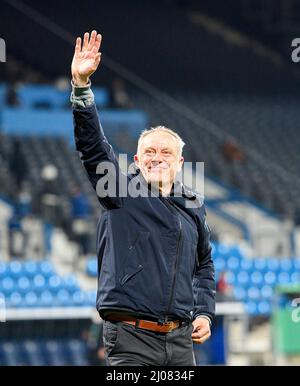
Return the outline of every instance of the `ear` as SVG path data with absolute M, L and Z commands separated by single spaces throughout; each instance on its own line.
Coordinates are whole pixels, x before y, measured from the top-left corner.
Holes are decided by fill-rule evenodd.
M 177 172 L 180 172 L 182 168 L 182 166 L 184 162 L 184 157 L 181 156 L 179 161 L 178 164 L 177 168 Z
M 139 167 L 139 159 L 137 154 L 135 154 L 134 157 L 134 161 L 137 167 L 138 165 Z

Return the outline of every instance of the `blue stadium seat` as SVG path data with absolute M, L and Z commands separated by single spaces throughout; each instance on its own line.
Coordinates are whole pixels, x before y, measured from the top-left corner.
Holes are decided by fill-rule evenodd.
M 52 293 L 49 290 L 45 290 L 40 294 L 38 302 L 39 306 L 43 308 L 44 307 L 50 307 L 54 306 L 54 297 Z
M 48 286 L 49 284 L 49 289 L 52 293 L 56 293 L 61 289 L 63 288 L 63 283 L 61 277 L 57 275 L 53 275 L 49 277 Z
M 226 266 L 226 262 L 224 258 L 222 257 L 218 257 L 214 260 L 214 264 L 216 271 L 217 271 L 221 272 L 225 270 Z
M 214 259 L 216 257 L 217 249 L 216 243 L 212 241 L 211 244 L 211 249 L 212 247 L 211 253 Z
M 86 271 L 89 276 L 96 277 L 97 275 L 98 270 L 97 261 L 96 257 L 92 257 L 88 259 Z
M 7 302 L 7 307 L 10 308 L 15 308 L 24 307 L 24 304 L 22 296 L 19 292 L 15 291 L 9 295 Z
M 276 274 L 273 272 L 269 271 L 264 274 L 264 282 L 267 284 L 272 286 L 275 285 L 276 281 Z
M 40 346 L 38 342 L 31 340 L 26 340 L 20 344 L 22 354 L 23 358 L 26 358 L 27 365 L 30 366 L 40 366 L 44 365 L 44 361 L 42 356 L 41 353 Z
M 24 271 L 26 275 L 27 276 L 31 278 L 32 277 L 37 274 L 38 270 L 38 264 L 36 262 L 32 261 L 28 261 L 24 263 Z
M 49 277 L 54 274 L 55 274 L 54 270 L 53 265 L 51 262 L 47 261 L 42 261 L 44 262 L 41 262 L 38 269 L 39 269 L 39 273 L 40 273 L 45 277 Z
M 88 364 L 87 361 L 87 352 L 86 347 L 83 343 L 78 340 L 74 339 L 71 340 L 67 342 L 67 347 L 69 352 L 69 356 L 71 360 L 71 363 L 76 366 L 85 366 Z
M 8 265 L 8 273 L 12 278 L 16 279 L 20 278 L 23 274 L 23 267 L 21 263 L 22 262 L 16 261 L 11 261 Z
M 285 259 L 280 259 L 280 267 L 281 271 L 285 271 L 288 272 L 292 270 L 293 268 L 293 263 L 292 259 L 288 258 L 283 258 Z
M 263 284 L 263 274 L 259 271 L 255 271 L 253 272 L 252 272 L 250 277 L 252 284 L 256 285 L 258 286 Z
M 236 280 L 236 276 L 234 272 L 228 271 L 226 273 L 226 283 L 230 285 L 233 285 L 234 284 Z
M 42 347 L 42 349 L 46 358 L 47 364 L 51 366 L 56 366 L 65 365 L 67 364 L 64 358 L 64 354 L 63 349 L 61 345 L 58 341 L 52 340 L 50 340 L 45 342 L 45 343 Z
M 280 268 L 280 263 L 278 258 L 268 258 L 267 261 L 267 267 L 269 271 L 277 272 Z
M 249 271 L 253 269 L 254 265 L 254 263 L 252 259 L 243 259 L 242 261 L 241 259 L 240 266 L 241 270 Z
M 38 274 L 34 276 L 32 280 L 34 289 L 36 293 L 39 293 L 48 289 L 48 286 L 45 278 L 42 274 Z
M 271 311 L 271 306 L 270 302 L 266 301 L 259 301 L 257 305 L 257 310 L 260 315 L 269 315 Z
M 237 284 L 241 286 L 246 286 L 248 285 L 250 280 L 249 273 L 245 271 L 242 271 L 237 274 Z
M 96 303 L 96 299 L 97 291 L 95 290 L 89 290 L 91 291 L 86 291 L 85 294 L 86 299 L 85 302 L 87 306 L 95 307 Z
M 230 256 L 233 257 L 234 257 L 240 260 L 243 258 L 243 255 L 239 246 L 232 246 L 230 249 Z
M 240 261 L 237 257 L 232 256 L 228 258 L 227 263 L 227 269 L 231 271 L 235 271 L 239 269 Z
M 299 283 L 300 285 L 300 271 L 296 272 L 298 271 L 295 272 L 295 271 L 291 274 L 290 279 L 291 283 Z
M 259 299 L 260 297 L 260 290 L 256 287 L 252 286 L 248 288 L 247 294 L 249 301 L 255 300 L 255 301 Z
M 267 264 L 267 259 L 261 258 L 255 258 L 254 261 L 254 269 L 260 271 L 266 271 L 268 269 Z
M 78 290 L 80 289 L 75 275 L 73 273 L 62 278 L 62 284 L 63 288 L 65 288 L 69 293 L 73 293 Z
M 266 299 L 268 300 L 272 298 L 274 291 L 272 287 L 273 286 L 268 285 L 264 285 L 261 289 L 260 291 L 261 295 L 261 298 Z
M 233 291 L 234 298 L 239 301 L 243 302 L 246 301 L 247 297 L 247 291 L 242 287 L 235 287 Z
M 85 294 L 81 291 L 77 291 L 72 295 L 72 299 L 74 306 L 84 306 L 85 304 L 86 299 Z
M 19 354 L 18 346 L 13 342 L 1 342 L 0 347 L 1 347 L 2 355 L 4 359 L 4 363 L 8 366 L 14 366 L 19 364 L 22 363 Z
M 228 257 L 230 255 L 231 247 L 228 245 L 224 243 L 220 243 L 216 245 L 216 251 L 217 255 L 219 255 L 223 257 Z
M 67 290 L 65 289 L 60 289 L 57 293 L 55 301 L 58 305 L 59 306 L 68 306 L 72 305 L 71 302 L 71 296 Z
M 277 279 L 277 283 L 280 284 L 286 284 L 291 283 L 291 277 L 289 273 L 283 271 L 279 273 Z
M 293 261 L 293 266 L 296 271 L 300 271 L 300 258 L 294 258 Z M 0 272 L 0 277 L 1 275 L 1 270 Z
M 25 294 L 33 290 L 32 286 L 29 279 L 25 276 L 21 276 L 18 280 L 17 283 L 17 289 L 21 294 Z
M 31 291 L 26 294 L 24 298 L 25 302 L 25 307 L 37 307 L 38 305 L 38 298 L 35 292 Z
M 4 293 L 5 295 L 9 295 L 15 288 L 15 284 L 12 278 L 10 277 L 6 277 L 2 279 L 0 283 L 0 291 Z

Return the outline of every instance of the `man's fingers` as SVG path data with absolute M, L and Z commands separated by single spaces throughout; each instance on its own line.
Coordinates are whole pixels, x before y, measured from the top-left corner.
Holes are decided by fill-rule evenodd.
M 202 328 L 198 328 L 200 329 L 193 331 L 192 336 L 196 337 L 200 337 L 199 338 L 205 335 L 205 334 L 210 333 L 210 328 L 208 327 L 204 327 Z
M 102 38 L 101 34 L 97 34 L 93 48 L 93 51 L 98 52 L 101 45 Z
M 79 37 L 77 37 L 76 41 L 75 50 L 75 54 L 76 54 L 80 53 L 81 49 L 81 38 Z
M 88 47 L 89 38 L 89 34 L 87 31 L 84 35 L 84 37 L 82 51 L 86 51 Z
M 88 50 L 92 50 L 92 49 L 94 46 L 97 34 L 97 33 L 94 29 L 91 34 L 90 39 L 88 46 Z
M 193 338 L 193 335 L 192 338 L 193 342 L 198 344 L 202 344 L 203 343 L 210 338 L 211 334 L 212 333 L 208 332 L 200 338 Z

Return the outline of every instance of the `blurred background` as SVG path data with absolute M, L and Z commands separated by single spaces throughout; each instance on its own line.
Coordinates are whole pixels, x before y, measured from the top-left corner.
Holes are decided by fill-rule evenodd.
M 0 0 L 0 36 L 6 42 L 6 62 L 0 65 L 0 365 L 103 365 L 101 321 L 95 310 L 97 265 L 95 253 L 95 232 L 101 209 L 74 148 L 70 92 L 70 68 L 76 36 L 95 29 L 103 35 L 101 67 L 93 77 L 93 89 L 104 129 L 117 153 L 127 153 L 130 160 L 133 155 L 139 133 L 151 125 L 166 125 L 178 132 L 186 143 L 184 155 L 186 161 L 205 162 L 205 198 L 212 238 L 217 281 L 217 316 L 210 341 L 194 348 L 198 364 L 245 365 L 300 365 L 300 270 L 300 135 L 299 97 L 300 67 L 291 60 L 292 40 L 300 35 L 300 3 L 295 0 L 248 0 L 232 1 L 160 0 L 60 1 L 42 2 L 35 0 Z

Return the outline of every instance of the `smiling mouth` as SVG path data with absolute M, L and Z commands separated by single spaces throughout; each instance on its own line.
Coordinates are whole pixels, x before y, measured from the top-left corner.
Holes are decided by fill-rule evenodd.
M 166 170 L 169 168 L 161 167 L 151 167 L 147 170 L 151 171 L 154 170 Z

